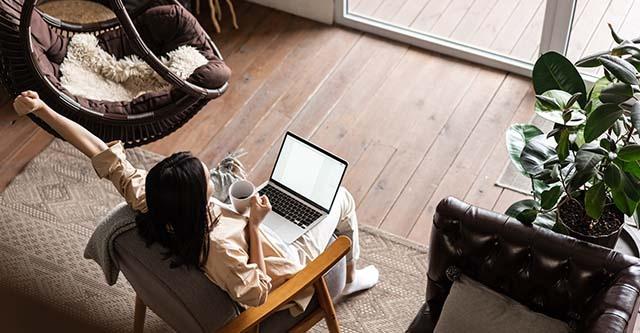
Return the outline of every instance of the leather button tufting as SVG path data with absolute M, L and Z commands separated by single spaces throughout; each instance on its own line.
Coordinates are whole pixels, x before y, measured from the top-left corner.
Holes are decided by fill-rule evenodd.
M 430 312 L 424 315 L 433 328 L 437 322 L 435 314 L 440 312 L 449 292 L 451 282 L 459 272 L 467 275 L 503 294 L 518 300 L 532 310 L 565 321 L 573 328 L 573 332 L 613 332 L 620 333 L 633 330 L 640 291 L 640 262 L 635 258 L 620 256 L 611 250 L 569 240 L 565 236 L 526 226 L 508 220 L 505 227 L 505 216 L 474 207 L 453 198 L 447 198 L 438 205 L 434 219 L 434 228 L 431 235 L 433 241 L 429 254 L 429 263 L 426 299 Z M 412 333 L 430 332 L 432 330 L 408 330 Z
M 454 266 L 450 266 L 446 269 L 445 273 L 448 279 L 452 282 L 456 281 L 460 278 L 461 274 L 462 274 L 460 269 L 458 267 Z
M 542 297 L 538 295 L 534 297 L 533 296 L 532 303 L 536 305 L 537 307 L 542 308 L 544 307 L 544 302 Z

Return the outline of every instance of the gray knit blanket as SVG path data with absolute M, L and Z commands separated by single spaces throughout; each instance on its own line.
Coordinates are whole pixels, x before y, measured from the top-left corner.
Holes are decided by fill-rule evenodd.
M 106 282 L 110 285 L 114 285 L 117 281 L 120 270 L 115 253 L 114 242 L 117 237 L 127 231 L 135 228 L 135 218 L 137 213 L 124 202 L 111 210 L 99 223 L 89 240 L 85 248 L 84 254 L 84 258 L 94 260 L 101 268 L 105 276 Z M 228 203 L 228 190 L 232 183 L 240 179 L 246 179 L 246 173 L 244 167 L 238 158 L 245 154 L 240 151 L 229 155 L 219 163 L 217 167 L 211 170 L 211 178 L 214 184 L 214 192 L 213 197 L 222 202 Z

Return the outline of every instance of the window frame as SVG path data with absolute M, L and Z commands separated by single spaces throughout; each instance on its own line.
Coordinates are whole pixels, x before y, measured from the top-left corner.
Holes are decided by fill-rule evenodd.
M 348 6 L 349 0 L 335 0 L 335 23 L 375 35 L 380 36 L 421 48 L 520 75 L 531 77 L 533 67 L 533 63 L 481 48 L 462 42 L 449 39 L 410 28 L 398 26 L 390 22 L 366 15 L 348 12 Z M 542 33 L 540 39 L 540 54 L 550 51 L 555 51 L 565 55 L 568 47 L 576 4 L 576 0 L 547 0 Z M 582 74 L 584 79 L 589 83 L 595 82 L 598 78 L 588 74 Z

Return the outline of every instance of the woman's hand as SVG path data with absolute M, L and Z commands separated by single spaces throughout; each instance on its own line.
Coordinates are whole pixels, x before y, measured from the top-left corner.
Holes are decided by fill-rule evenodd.
M 265 195 L 259 197 L 257 195 L 251 198 L 250 209 L 249 226 L 253 227 L 257 227 L 261 224 L 265 217 L 272 209 L 271 205 L 267 196 Z
M 14 101 L 14 109 L 18 115 L 25 115 L 35 111 L 38 118 L 47 124 L 64 139 L 82 152 L 90 158 L 107 149 L 107 145 L 99 138 L 78 124 L 70 120 L 54 111 L 41 100 L 36 92 L 32 91 L 24 91 Z
M 264 195 L 259 197 L 256 195 L 251 198 L 250 211 L 250 215 L 246 230 L 248 234 L 249 250 L 249 263 L 255 263 L 259 269 L 266 273 L 267 272 L 263 254 L 262 243 L 258 226 L 263 222 L 265 216 L 270 212 L 272 208 L 268 198 Z
M 35 111 L 45 109 L 46 105 L 39 97 L 37 93 L 33 91 L 25 91 L 15 98 L 13 105 L 15 110 L 18 115 L 22 116 L 30 113 Z

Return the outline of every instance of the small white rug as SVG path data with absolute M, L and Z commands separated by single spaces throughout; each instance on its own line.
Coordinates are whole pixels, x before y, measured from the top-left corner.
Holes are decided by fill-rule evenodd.
M 72 95 L 89 99 L 114 102 L 128 102 L 145 93 L 155 92 L 170 88 L 169 84 L 165 81 L 147 64 L 141 59 L 134 55 L 119 59 L 108 53 L 98 45 L 98 39 L 90 34 L 77 34 L 70 40 L 66 57 L 60 67 L 61 76 L 60 80 L 63 87 L 69 91 Z M 186 79 L 199 67 L 208 63 L 207 59 L 195 48 L 191 46 L 180 46 L 159 60 L 181 79 Z

